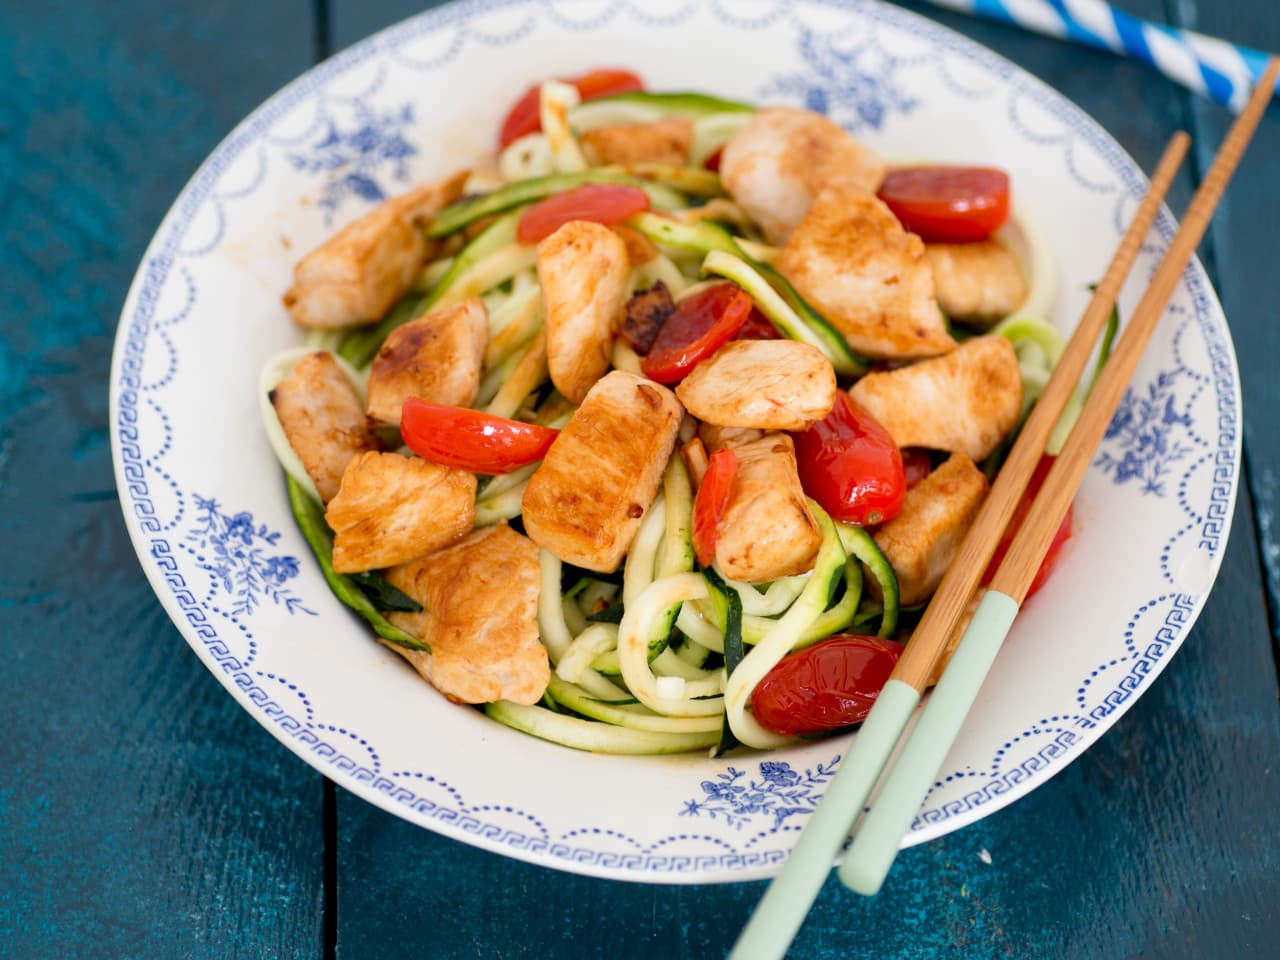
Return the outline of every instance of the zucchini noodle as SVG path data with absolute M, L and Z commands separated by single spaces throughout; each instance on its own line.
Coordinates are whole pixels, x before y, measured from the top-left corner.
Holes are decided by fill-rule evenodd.
M 662 282 L 677 305 L 716 284 L 735 283 L 781 336 L 816 347 L 845 386 L 871 366 L 773 265 L 782 249 L 769 243 L 742 204 L 726 195 L 719 174 L 706 163 L 751 120 L 755 108 L 696 93 L 623 93 L 584 102 L 573 84 L 551 80 L 538 87 L 538 131 L 519 137 L 500 151 L 494 168 L 470 173 L 463 197 L 417 223 L 439 256 L 421 267 L 409 288 L 382 317 L 366 318 L 344 330 L 309 330 L 303 346 L 272 356 L 259 375 L 259 407 L 268 442 L 289 477 L 291 498 L 308 506 L 308 538 L 330 583 L 351 588 L 347 599 L 385 637 L 409 647 L 413 639 L 336 574 L 315 484 L 287 439 L 268 394 L 309 351 L 333 353 L 364 405 L 368 373 L 382 344 L 395 329 L 433 310 L 480 297 L 488 320 L 474 410 L 556 429 L 566 426 L 578 408 L 551 381 L 547 352 L 564 348 L 546 322 L 535 244 L 519 240 L 521 218 L 531 206 L 587 184 L 617 184 L 645 191 L 649 206 L 618 224 L 633 260 L 624 285 L 625 300 Z M 794 739 L 766 730 L 755 718 L 750 700 L 760 681 L 788 654 L 846 630 L 900 637 L 898 577 L 869 531 L 836 522 L 816 502 L 807 502 L 822 538 L 810 572 L 759 583 L 726 579 L 716 565 L 698 566 L 693 545 L 705 552 L 706 514 L 695 511 L 695 493 L 712 452 L 711 440 L 687 414 L 653 502 L 632 509 L 639 522 L 619 571 L 600 573 L 565 564 L 547 549 L 538 548 L 536 624 L 552 673 L 537 706 L 500 701 L 484 705 L 485 714 L 515 729 L 577 749 L 623 754 L 780 747 Z M 991 330 L 1013 343 L 1023 381 L 1024 414 L 1041 392 L 1063 349 L 1063 335 L 1049 322 L 1059 282 L 1047 232 L 1024 208 L 1018 205 L 994 239 L 1014 254 L 1027 286 L 1025 301 Z M 666 148 L 638 160 L 620 139 L 601 136 L 623 159 L 591 168 L 578 137 L 591 130 L 675 119 L 692 123 L 686 163 L 671 162 Z M 474 504 L 475 528 L 508 522 L 521 533 L 524 495 L 541 462 L 513 456 L 510 473 L 479 477 Z M 644 361 L 628 338 L 613 337 L 611 368 L 641 374 Z M 681 145 L 689 132 L 673 122 L 658 134 Z M 1069 405 L 1050 447 L 1075 419 Z M 386 450 L 400 442 L 380 430 Z

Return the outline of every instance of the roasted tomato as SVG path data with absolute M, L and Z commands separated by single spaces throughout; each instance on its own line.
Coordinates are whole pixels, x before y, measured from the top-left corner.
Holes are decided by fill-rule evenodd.
M 982 579 L 984 586 L 990 583 L 1029 511 L 1056 458 L 1047 454 L 1042 456 L 1028 483 L 1025 493 L 1015 509 L 1003 535 L 994 552 Z M 1027 592 L 1027 599 L 1035 594 L 1049 578 L 1065 543 L 1070 537 L 1073 518 L 1073 506 L 1069 506 Z
M 752 693 L 752 708 L 755 719 L 766 729 L 782 735 L 812 734 L 849 726 L 865 719 L 901 655 L 902 645 L 890 640 L 867 636 L 837 635 L 786 656 L 768 672 Z
M 954 166 L 923 166 L 889 171 L 879 191 L 879 196 L 906 228 L 930 242 L 972 242 L 986 239 L 1008 219 L 1010 191 L 1009 176 L 1003 171 L 995 168 Z
M 906 488 L 904 465 L 899 449 L 887 432 L 869 412 L 843 391 L 837 391 L 835 404 L 830 414 L 804 431 L 794 433 L 798 470 L 803 489 L 836 520 L 863 525 L 875 525 L 891 519 L 900 512 Z
M 737 467 L 737 458 L 732 449 L 726 447 L 716 451 L 709 459 L 705 473 L 698 487 L 693 509 L 692 528 L 692 540 L 697 561 L 703 567 L 710 567 L 714 560 L 719 525 L 727 505 Z
M 926 449 L 918 447 L 908 447 L 900 451 L 903 462 L 906 486 L 908 490 L 922 480 L 932 471 L 932 461 L 929 453 Z
M 643 81 L 633 72 L 621 69 L 602 68 L 594 70 L 575 78 L 565 78 L 564 82 L 571 84 L 577 89 L 583 101 L 620 93 L 644 89 Z M 540 88 L 534 85 L 510 108 L 501 127 L 499 141 L 500 148 L 504 148 L 520 137 L 540 130 Z
M 521 243 L 534 244 L 545 238 L 570 221 L 589 221 L 609 226 L 618 223 L 632 215 L 649 209 L 649 196 L 640 188 L 628 185 L 599 183 L 583 185 L 568 191 L 547 198 L 528 208 L 521 216 L 517 226 L 517 238 Z
M 499 417 L 472 409 L 432 403 L 409 397 L 402 407 L 401 434 L 405 444 L 421 457 L 432 462 L 484 474 L 507 473 L 542 458 L 560 431 L 554 429 Z
M 649 352 L 641 361 L 641 369 L 647 377 L 661 383 L 674 383 L 682 379 L 700 362 L 708 357 L 735 336 L 748 318 L 753 304 L 749 295 L 733 283 L 718 283 L 680 301 L 660 329 Z

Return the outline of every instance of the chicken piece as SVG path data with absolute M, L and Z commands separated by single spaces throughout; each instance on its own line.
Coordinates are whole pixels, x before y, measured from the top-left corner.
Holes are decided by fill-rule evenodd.
M 317 350 L 301 358 L 288 376 L 282 379 L 270 393 L 270 398 L 286 437 L 315 485 L 322 500 L 327 503 L 337 493 L 348 462 L 359 453 L 377 448 L 377 441 L 367 424 L 357 391 L 331 353 Z
M 932 272 L 938 304 L 954 320 L 985 329 L 1017 309 L 1026 299 L 1028 290 L 1016 257 L 1007 247 L 993 240 L 971 243 L 931 243 L 926 245 L 925 253 Z
M 334 328 L 372 323 L 379 318 L 407 291 L 436 246 L 424 237 L 416 225 L 458 198 L 469 173 L 463 170 L 441 181 L 424 185 L 388 200 L 358 220 L 346 226 L 326 242 L 308 253 L 294 268 L 294 283 L 282 298 L 296 323 L 307 327 Z
M 652 122 L 612 125 L 589 130 L 580 135 L 579 142 L 584 155 L 591 166 L 651 162 L 683 166 L 687 165 L 694 132 L 692 120 L 682 117 L 671 117 Z
M 770 433 L 754 441 L 734 446 L 737 464 L 727 504 L 718 528 L 715 555 L 716 566 L 725 578 L 758 583 L 805 572 L 811 569 L 822 540 L 821 531 L 809 507 L 799 479 L 793 440 L 785 434 Z
M 693 369 L 676 388 L 676 395 L 689 413 L 699 419 L 718 426 L 756 428 L 768 430 L 801 430 L 830 413 L 836 394 L 836 377 L 831 364 L 817 347 L 794 340 L 732 340 Z
M 894 359 L 930 356 L 946 352 L 955 346 L 934 296 L 933 280 L 920 238 L 905 231 L 889 209 L 877 197 L 847 182 L 830 186 L 819 195 L 773 264 L 796 288 L 800 294 L 845 336 L 853 350 L 868 356 Z
M 627 252 L 628 262 L 632 268 L 641 266 L 651 261 L 661 253 L 656 244 L 648 237 L 626 224 L 618 223 L 609 227 L 623 241 Z
M 436 689 L 455 702 L 480 703 L 503 700 L 532 705 L 542 697 L 551 673 L 546 649 L 540 641 L 536 617 L 539 591 L 538 549 L 530 540 L 512 530 L 505 522 L 478 530 L 452 546 L 387 571 L 386 580 L 424 606 L 421 613 L 392 612 L 388 616 L 392 623 L 428 644 L 430 652 L 389 645 L 408 660 Z
M 340 491 L 328 504 L 325 519 L 334 532 L 333 567 L 337 573 L 351 573 L 384 568 L 417 558 L 455 542 L 473 529 L 477 480 L 473 473 L 394 453 L 365 452 L 353 458 L 344 472 Z
M 473 298 L 459 304 L 439 307 L 394 329 L 380 348 L 372 364 L 367 389 L 367 413 L 370 418 L 388 425 L 399 425 L 404 400 L 411 396 L 430 402 L 456 406 L 470 406 L 476 401 L 488 338 L 487 312 L 480 298 Z
M 872 536 L 897 574 L 901 605 L 910 607 L 923 602 L 932 595 L 955 556 L 987 493 L 988 481 L 971 459 L 962 453 L 956 453 L 907 492 L 900 513 L 877 530 Z
M 985 459 L 1017 423 L 1022 405 L 1022 380 L 1017 358 L 1009 341 L 997 334 L 969 339 L 947 355 L 888 371 L 867 374 L 850 388 L 850 395 L 880 422 L 900 447 L 921 447 L 963 453 L 976 462 Z
M 524 527 L 533 541 L 562 560 L 601 573 L 617 569 L 653 501 L 676 440 L 683 411 L 671 390 L 637 375 L 616 370 L 599 380 L 552 444 L 545 457 L 528 482 L 522 501 Z
M 764 431 L 754 428 L 724 427 L 704 422 L 698 426 L 698 435 L 708 452 L 712 453 L 725 447 L 736 448 L 759 439 L 764 436 Z
M 859 143 L 851 134 L 819 114 L 798 108 L 778 107 L 761 109 L 724 147 L 720 167 L 721 180 L 728 192 L 761 227 L 769 243 L 781 245 L 804 218 L 816 196 L 830 184 L 840 181 L 874 194 L 885 177 L 886 165 L 876 154 Z
M 609 228 L 593 222 L 571 220 L 542 241 L 537 246 L 537 271 L 542 289 L 549 372 L 554 386 L 573 403 L 581 403 L 589 390 L 610 366 L 614 331 L 621 317 L 630 265 L 625 242 Z

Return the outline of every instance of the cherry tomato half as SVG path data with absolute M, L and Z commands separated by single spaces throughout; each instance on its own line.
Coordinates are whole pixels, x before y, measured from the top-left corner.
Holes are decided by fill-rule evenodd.
M 643 81 L 633 72 L 621 69 L 601 68 L 586 73 L 576 78 L 564 78 L 564 82 L 571 84 L 577 89 L 582 102 L 605 96 L 644 89 Z M 499 139 L 500 148 L 504 148 L 520 137 L 540 130 L 540 86 L 533 86 L 510 108 L 501 127 Z
M 785 656 L 764 677 L 752 693 L 752 708 L 755 719 L 766 729 L 782 735 L 811 734 L 846 727 L 864 720 L 900 657 L 903 647 L 894 641 L 868 636 L 838 635 Z
M 714 561 L 719 526 L 728 502 L 734 477 L 737 470 L 737 458 L 732 449 L 726 447 L 715 451 L 709 459 L 706 470 L 695 497 L 692 522 L 692 540 L 697 561 L 703 567 L 710 567 Z
M 632 215 L 650 209 L 649 197 L 642 189 L 625 184 L 585 184 L 547 198 L 528 208 L 521 216 L 517 226 L 517 239 L 522 243 L 531 244 L 539 242 L 570 221 L 591 221 L 608 226 L 618 223 Z
M 1056 458 L 1046 454 L 1039 461 L 1022 498 L 1017 505 L 1004 533 L 995 550 L 981 581 L 984 586 L 990 583 L 1029 511 Z M 1027 592 L 1027 599 L 1035 594 L 1049 578 L 1065 543 L 1070 537 L 1073 518 L 1073 505 L 1068 508 Z
M 986 239 L 1008 219 L 1010 186 L 1008 174 L 996 168 L 952 166 L 925 166 L 890 171 L 877 194 L 907 229 L 929 242 L 968 242 Z
M 499 417 L 467 408 L 431 403 L 410 397 L 402 406 L 401 435 L 405 443 L 423 459 L 448 466 L 485 474 L 506 473 L 542 458 L 560 431 L 555 429 Z
M 707 358 L 736 335 L 751 313 L 753 302 L 746 292 L 733 283 L 716 283 L 678 302 L 675 311 L 663 323 L 648 354 L 641 359 L 641 369 L 648 378 L 664 384 L 677 382 L 687 375 L 696 364 Z
M 812 497 L 836 520 L 863 525 L 874 525 L 891 519 L 900 512 L 906 488 L 905 472 L 900 451 L 890 435 L 869 412 L 843 391 L 837 391 L 835 404 L 827 417 L 803 431 L 792 434 L 795 444 L 799 476 L 805 492 Z
M 734 339 L 744 340 L 780 339 L 781 335 L 772 322 L 757 308 L 753 306 L 746 320 L 736 333 Z
M 900 451 L 904 467 L 906 488 L 909 489 L 922 480 L 932 471 L 932 462 L 928 451 L 919 447 L 907 447 Z

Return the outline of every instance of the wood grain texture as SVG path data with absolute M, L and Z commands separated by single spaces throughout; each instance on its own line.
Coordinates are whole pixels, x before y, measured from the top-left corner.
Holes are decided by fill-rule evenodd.
M 1280 272 L 1276 268 L 1274 235 L 1280 218 L 1280 106 L 1273 102 L 1259 129 L 1229 197 L 1211 227 L 1205 254 L 1232 330 L 1239 361 L 1245 409 L 1245 434 L 1250 483 L 1256 502 L 1262 555 L 1266 569 L 1276 656 L 1280 659 L 1280 630 L 1276 629 L 1280 612 L 1280 437 L 1274 429 L 1273 420 L 1278 395 L 1275 380 L 1275 358 L 1280 355 L 1280 326 L 1276 321 L 1276 304 L 1280 302 Z M 1203 31 L 1264 50 L 1280 51 L 1280 19 L 1273 4 L 1189 2 L 1175 4 L 1179 25 Z M 1190 104 L 1191 123 L 1199 142 L 1198 154 L 1202 167 L 1209 162 L 1211 145 L 1221 139 L 1232 117 L 1225 109 L 1196 98 Z
M 115 497 L 108 440 L 107 374 L 118 310 L 145 243 L 187 177 L 236 120 L 311 60 L 305 8 L 211 2 L 189 10 L 153 1 L 88 6 L 57 1 L 0 5 L 0 519 L 5 546 L 0 564 L 0 729 L 0 957 L 315 957 L 320 947 L 321 864 L 320 780 L 247 716 L 200 665 L 161 609 L 138 568 Z
M 830 878 L 788 956 L 800 960 L 869 956 L 885 958 L 1215 958 L 1270 957 L 1280 937 L 1280 850 L 1273 757 L 1280 746 L 1280 724 L 1251 505 L 1243 494 L 1217 589 L 1180 654 L 1127 715 L 1079 760 L 1027 798 L 967 829 L 902 854 L 879 897 L 863 901 Z M 389 943 L 400 952 L 445 958 L 550 956 L 701 958 L 724 955 L 764 889 L 763 883 L 684 887 L 640 886 L 588 879 L 518 863 L 422 831 L 338 792 L 338 948 L 347 958 L 385 957 Z M 1172 132 L 1187 123 L 1189 95 L 1139 64 L 918 5 L 904 4 L 992 47 L 1059 89 L 1099 120 L 1148 171 Z M 417 11 L 398 0 L 333 0 L 335 48 Z M 1169 196 L 1175 211 L 1185 207 L 1195 180 L 1185 167 Z M 1133 14 L 1164 21 L 1158 0 L 1124 3 Z M 1256 281 L 1236 274 L 1231 281 L 1245 298 Z M 385 894 L 406 889 L 418 891 L 413 899 Z
M 132 554 L 114 497 L 107 440 L 106 371 L 117 310 L 145 242 L 191 170 L 244 113 L 309 63 L 316 34 L 307 3 L 212 2 L 189 8 L 138 0 L 91 6 L 55 0 L 0 6 L 0 525 L 7 549 L 0 554 L 0 771 L 0 957 L 321 957 L 323 831 L 320 777 L 251 721 L 190 653 L 153 598 Z M 1251 503 L 1243 494 L 1219 585 L 1183 650 L 1124 719 L 1081 759 L 1028 798 L 966 830 L 904 853 L 880 898 L 859 901 L 831 879 L 791 955 L 796 958 L 1236 958 L 1273 956 L 1280 937 L 1280 843 L 1276 807 L 1280 722 Z M 339 791 L 337 952 L 343 957 L 704 957 L 724 954 L 764 885 L 640 886 L 579 878 L 493 856 L 411 826 Z M 1138 64 L 927 8 L 923 11 L 1019 62 L 1091 111 L 1147 169 L 1172 131 L 1194 112 L 1209 139 L 1225 119 Z M 1241 359 L 1249 421 L 1246 434 L 1258 489 L 1274 464 L 1268 427 L 1278 403 L 1264 376 L 1273 349 L 1275 164 L 1255 170 L 1249 157 L 1213 230 L 1213 253 Z M 400 0 L 331 0 L 333 48 L 428 5 Z M 1199 25 L 1277 48 L 1272 0 L 1240 0 L 1230 11 L 1202 10 Z M 1274 107 L 1250 156 L 1276 157 Z M 1162 20 L 1159 0 L 1124 0 L 1129 12 Z M 1171 201 L 1180 210 L 1193 182 L 1184 175 Z

